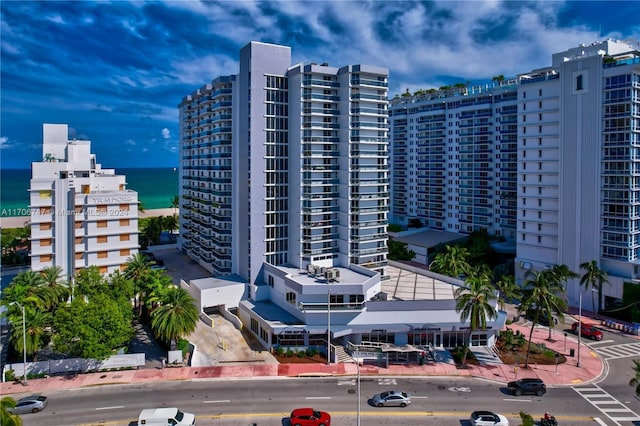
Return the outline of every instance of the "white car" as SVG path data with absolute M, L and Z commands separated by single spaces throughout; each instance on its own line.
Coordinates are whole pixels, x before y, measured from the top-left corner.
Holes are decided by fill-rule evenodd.
M 472 426 L 509 426 L 508 420 L 505 416 L 488 411 L 475 411 L 471 413 L 470 420 Z

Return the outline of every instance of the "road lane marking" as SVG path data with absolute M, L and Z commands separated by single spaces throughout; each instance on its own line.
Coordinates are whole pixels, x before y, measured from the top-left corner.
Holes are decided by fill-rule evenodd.
M 113 406 L 109 407 L 98 407 L 94 409 L 96 410 L 104 410 L 117 409 L 124 408 L 124 406 Z
M 502 399 L 505 401 L 522 402 L 532 402 L 532 400 L 528 399 L 519 399 L 507 398 Z
M 209 403 L 227 403 L 231 401 L 229 400 L 207 400 L 202 402 L 206 404 Z
M 310 400 L 325 400 L 332 399 L 332 397 L 305 397 L 305 399 Z
M 426 396 L 416 396 L 412 395 L 411 398 L 412 399 L 426 399 L 430 397 Z
M 609 426 L 606 423 L 599 418 L 597 417 L 592 418 L 600 425 L 603 426 Z

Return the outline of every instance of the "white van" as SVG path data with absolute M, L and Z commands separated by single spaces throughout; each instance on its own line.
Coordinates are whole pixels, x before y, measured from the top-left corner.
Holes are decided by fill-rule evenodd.
M 153 409 L 146 409 L 142 410 L 137 421 L 139 426 L 145 425 L 156 426 L 190 426 L 196 424 L 195 417 L 193 414 L 182 412 L 176 408 L 157 408 Z

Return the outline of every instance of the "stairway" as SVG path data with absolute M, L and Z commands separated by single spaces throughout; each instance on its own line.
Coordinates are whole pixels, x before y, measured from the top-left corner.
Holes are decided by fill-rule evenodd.
M 351 356 L 347 353 L 343 345 L 334 345 L 335 354 L 336 358 L 335 358 L 337 363 L 348 363 L 353 362 L 353 360 Z

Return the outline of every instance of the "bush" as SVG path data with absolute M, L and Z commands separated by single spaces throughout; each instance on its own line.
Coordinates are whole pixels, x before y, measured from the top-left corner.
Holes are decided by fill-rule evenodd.
M 521 426 L 535 426 L 535 423 L 533 417 L 529 414 L 523 411 L 520 411 L 519 414 L 522 421 Z
M 314 349 L 308 348 L 306 351 L 307 356 L 312 357 L 316 356 L 318 352 L 316 349 Z
M 14 370 L 7 370 L 5 373 L 5 382 L 8 382 L 13 381 L 16 379 Z
M 285 353 L 284 348 L 280 347 L 279 347 L 274 351 L 276 351 L 276 355 L 281 356 Z
M 298 350 L 297 355 L 298 357 L 302 358 L 306 356 L 306 350 L 303 349 L 299 351 Z
M 285 356 L 288 357 L 293 357 L 295 353 L 292 349 L 288 349 L 286 352 Z

